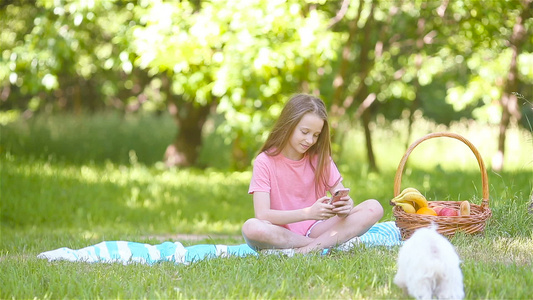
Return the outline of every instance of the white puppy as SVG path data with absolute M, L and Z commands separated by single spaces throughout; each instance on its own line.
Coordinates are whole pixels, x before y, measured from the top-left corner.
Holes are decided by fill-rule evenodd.
M 412 236 L 408 239 L 400 249 L 398 258 L 397 273 L 393 282 L 411 296 L 417 299 L 431 299 L 435 297 L 438 299 L 463 299 L 465 295 L 463 287 L 463 278 L 460 266 L 460 260 L 452 244 L 443 236 L 437 232 L 434 224 L 429 228 L 423 228 L 416 230 Z

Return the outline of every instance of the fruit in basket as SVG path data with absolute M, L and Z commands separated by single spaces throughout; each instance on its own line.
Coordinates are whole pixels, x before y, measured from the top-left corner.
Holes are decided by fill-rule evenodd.
M 392 199 L 391 202 L 395 204 L 398 203 L 406 203 L 411 204 L 417 209 L 428 206 L 428 202 L 426 199 L 420 192 L 416 191 L 409 191 L 404 194 L 404 195 L 400 197 L 401 194 L 398 196 Z
M 412 205 L 408 203 L 396 203 L 396 205 L 400 207 L 407 213 L 416 213 L 416 210 L 413 205 Z
M 435 206 L 431 208 L 433 208 L 433 209 L 437 214 L 438 216 L 440 213 L 440 211 L 445 207 L 443 206 Z
M 417 214 L 428 215 L 437 216 L 437 213 L 431 208 L 426 206 L 421 208 L 416 211 Z
M 393 200 L 398 199 L 402 198 L 405 194 L 409 192 L 413 192 L 420 193 L 416 188 L 408 187 L 406 188 L 397 196 L 391 201 L 395 201 Z
M 458 216 L 458 211 L 452 208 L 448 207 L 443 207 L 440 211 L 438 215 L 441 216 Z
M 467 201 L 462 201 L 460 205 L 459 215 L 462 216 L 469 216 L 470 214 L 470 203 Z

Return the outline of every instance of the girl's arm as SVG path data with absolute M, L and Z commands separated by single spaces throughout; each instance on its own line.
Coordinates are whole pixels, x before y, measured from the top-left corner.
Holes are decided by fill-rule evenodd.
M 323 197 L 319 199 L 311 206 L 306 208 L 294 210 L 275 210 L 270 208 L 270 194 L 265 192 L 254 192 L 253 197 L 255 216 L 257 219 L 266 220 L 274 224 L 282 225 L 311 219 L 316 220 L 324 220 L 336 215 L 332 210 L 334 206 L 326 203 L 329 197 Z

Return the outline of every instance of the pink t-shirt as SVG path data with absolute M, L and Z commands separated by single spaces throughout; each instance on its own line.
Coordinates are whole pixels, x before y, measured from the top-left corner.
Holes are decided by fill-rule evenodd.
M 255 192 L 265 192 L 270 193 L 270 201 L 271 209 L 278 210 L 293 210 L 305 208 L 310 206 L 318 199 L 326 195 L 328 188 L 321 183 L 318 190 L 318 195 L 315 191 L 315 173 L 308 155 L 298 161 L 294 161 L 284 157 L 281 153 L 275 156 L 270 156 L 262 152 L 257 157 L 254 163 L 252 178 L 248 193 L 252 194 Z M 310 226 L 317 220 L 306 220 L 299 222 L 293 223 L 282 226 L 298 234 L 305 235 Z M 341 175 L 332 159 L 330 159 L 328 185 L 333 186 L 339 183 L 342 179 Z

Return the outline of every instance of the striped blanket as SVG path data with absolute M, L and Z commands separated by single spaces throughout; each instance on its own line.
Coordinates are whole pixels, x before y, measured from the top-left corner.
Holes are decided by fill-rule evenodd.
M 165 242 L 155 245 L 124 241 L 105 241 L 100 243 L 77 250 L 70 249 L 65 247 L 41 253 L 36 257 L 50 261 L 59 260 L 64 260 L 76 262 L 101 262 L 106 263 L 117 262 L 125 264 L 133 263 L 152 264 L 166 261 L 178 264 L 187 264 L 209 258 L 234 256 L 241 257 L 251 255 L 257 255 L 259 254 L 246 244 L 236 245 L 224 245 L 206 244 L 194 245 L 185 247 L 179 242 Z M 366 233 L 360 237 L 361 243 L 366 246 L 394 246 L 402 244 L 400 232 L 394 222 L 383 222 L 375 225 Z

